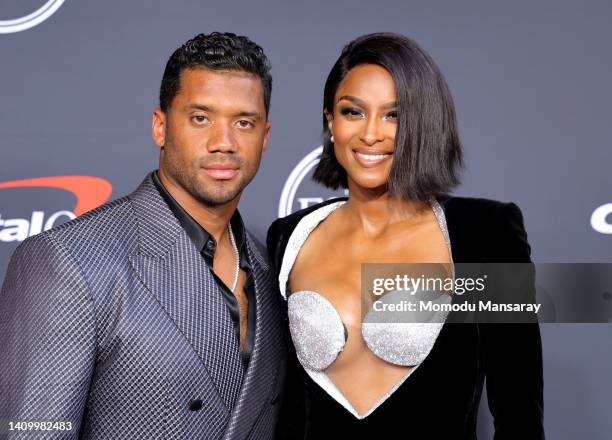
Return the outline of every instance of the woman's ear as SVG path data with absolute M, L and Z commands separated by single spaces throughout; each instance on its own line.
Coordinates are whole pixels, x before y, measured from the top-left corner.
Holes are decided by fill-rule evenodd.
M 324 110 L 324 115 L 327 120 L 328 128 L 331 134 L 332 131 L 333 123 L 333 114 L 329 112 L 326 110 Z

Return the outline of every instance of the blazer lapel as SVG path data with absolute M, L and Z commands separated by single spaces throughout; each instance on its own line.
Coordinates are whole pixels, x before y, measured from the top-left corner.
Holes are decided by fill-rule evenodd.
M 240 389 L 244 372 L 240 357 L 238 343 L 231 318 L 213 277 L 198 251 L 163 200 L 149 177 L 131 197 L 140 221 L 140 241 L 139 252 L 130 258 L 134 270 L 202 361 L 212 386 L 218 392 L 211 394 L 218 400 L 217 404 L 227 413 L 234 405 Z
M 465 215 L 461 215 L 457 208 L 457 198 L 447 195 L 442 195 L 437 197 L 438 202 L 444 211 L 451 245 L 452 258 L 455 263 L 471 262 L 469 254 L 470 244 L 466 240 L 470 236 L 464 232 L 470 229 L 469 224 L 469 216 Z M 476 245 L 472 243 L 472 248 Z
M 254 346 L 252 354 L 238 401 L 231 416 L 225 435 L 225 439 L 246 439 L 262 409 L 271 404 L 270 399 L 275 397 L 270 395 L 275 391 L 275 381 L 279 373 L 280 363 L 284 356 L 280 313 L 280 309 L 277 305 L 278 295 L 274 278 L 272 271 L 248 233 L 247 236 L 247 249 L 254 276 L 255 288 L 256 314 Z

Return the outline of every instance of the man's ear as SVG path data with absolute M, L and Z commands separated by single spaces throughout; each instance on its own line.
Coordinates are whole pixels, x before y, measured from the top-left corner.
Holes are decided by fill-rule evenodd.
M 266 122 L 264 136 L 262 148 L 262 156 L 265 154 L 270 136 L 272 123 L 269 119 Z
M 152 137 L 156 145 L 161 149 L 165 146 L 166 130 L 166 114 L 159 108 L 153 109 L 152 122 Z

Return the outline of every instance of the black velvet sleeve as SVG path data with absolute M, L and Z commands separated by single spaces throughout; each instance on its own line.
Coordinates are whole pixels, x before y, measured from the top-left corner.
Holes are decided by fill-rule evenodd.
M 287 304 L 285 300 L 281 300 L 285 323 L 287 329 L 285 333 L 288 356 L 286 373 L 280 405 L 280 409 L 274 439 L 296 439 L 303 438 L 307 419 L 304 388 L 304 380 L 301 374 L 296 353 L 288 330 Z M 295 226 L 292 221 L 289 225 L 286 219 L 278 219 L 269 227 L 266 240 L 270 264 L 277 278 L 288 239 Z
M 484 366 L 489 407 L 494 419 L 495 440 L 516 439 L 526 440 L 535 439 L 544 439 L 543 418 L 543 380 L 542 349 L 539 325 L 535 323 L 523 323 L 517 324 L 507 323 L 497 324 L 489 323 L 479 325 L 482 355 Z M 489 262 L 525 263 L 531 262 L 529 246 L 521 212 L 517 205 L 512 203 L 501 205 L 496 215 L 496 227 L 492 229 L 494 236 L 490 237 Z
M 266 243 L 269 260 L 269 262 L 276 276 L 278 277 L 282 255 L 284 252 L 284 248 L 281 237 L 283 228 L 282 225 L 282 219 L 276 219 L 268 229 L 267 234 Z

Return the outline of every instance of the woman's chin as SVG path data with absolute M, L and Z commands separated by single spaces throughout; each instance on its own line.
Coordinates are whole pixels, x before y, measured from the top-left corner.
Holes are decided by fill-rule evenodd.
M 356 192 L 371 193 L 379 195 L 387 192 L 388 188 L 387 179 L 349 179 L 352 180 L 352 185 L 349 185 L 349 192 Z

